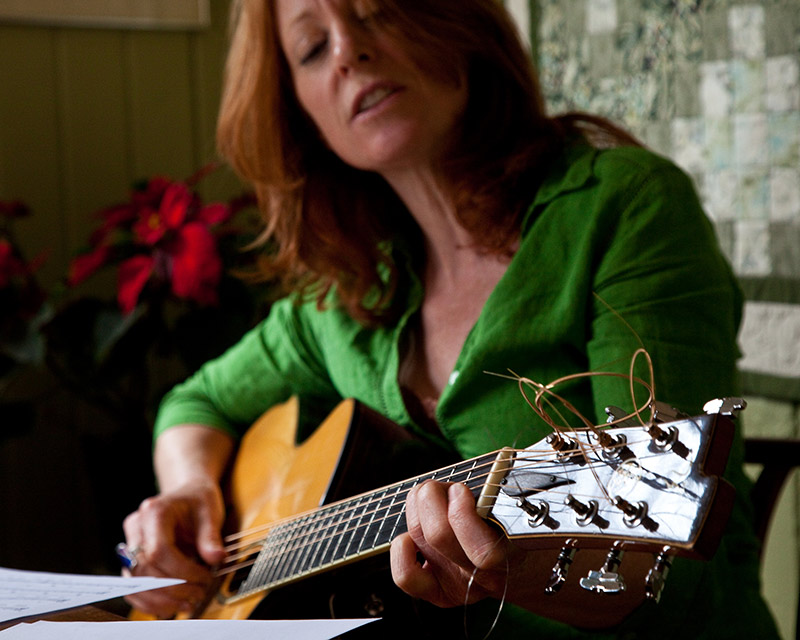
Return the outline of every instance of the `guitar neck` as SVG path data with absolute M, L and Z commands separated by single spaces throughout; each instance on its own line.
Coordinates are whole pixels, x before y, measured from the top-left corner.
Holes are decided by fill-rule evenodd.
M 275 524 L 257 544 L 260 550 L 253 566 L 239 590 L 237 597 L 244 597 L 265 590 L 269 590 L 386 550 L 396 536 L 407 531 L 405 514 L 406 498 L 412 488 L 427 480 L 464 483 L 478 496 L 487 482 L 487 471 L 499 455 L 496 451 L 360 495 L 322 507 L 315 511 Z

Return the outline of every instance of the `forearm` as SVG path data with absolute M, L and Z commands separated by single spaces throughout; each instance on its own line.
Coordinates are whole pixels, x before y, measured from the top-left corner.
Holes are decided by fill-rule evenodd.
M 156 440 L 154 456 L 154 466 L 160 490 L 166 492 L 193 482 L 211 481 L 218 484 L 226 468 L 234 447 L 234 438 L 221 430 L 197 424 L 185 424 L 172 427 L 163 432 Z

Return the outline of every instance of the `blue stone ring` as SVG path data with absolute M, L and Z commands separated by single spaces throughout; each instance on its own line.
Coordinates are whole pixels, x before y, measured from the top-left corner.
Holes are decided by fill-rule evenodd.
M 142 550 L 142 546 L 137 546 L 130 548 L 125 542 L 121 542 L 116 546 L 115 551 L 123 567 L 129 570 L 133 570 L 138 564 L 136 557 Z

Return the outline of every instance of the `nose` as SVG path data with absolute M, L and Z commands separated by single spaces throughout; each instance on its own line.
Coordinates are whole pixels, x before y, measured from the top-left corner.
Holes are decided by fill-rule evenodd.
M 373 59 L 375 54 L 369 35 L 357 26 L 341 22 L 332 33 L 333 42 L 332 51 L 338 72 L 343 75 L 348 75 L 356 67 Z

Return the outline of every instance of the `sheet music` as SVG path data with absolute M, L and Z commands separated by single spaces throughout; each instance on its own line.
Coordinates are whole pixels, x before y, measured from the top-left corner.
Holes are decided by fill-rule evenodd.
M 183 580 L 144 577 L 133 577 L 80 575 L 14 570 L 0 567 L 0 622 L 76 607 L 135 593 L 182 583 Z
M 149 640 L 229 640 L 233 638 L 241 640 L 328 640 L 373 621 L 374 619 L 353 620 L 308 620 L 284 621 L 228 620 L 224 621 L 196 620 L 149 622 L 38 622 L 31 624 L 23 623 L 1 632 L 2 640 L 51 640 L 55 638 L 62 640 L 140 640 L 145 637 Z

